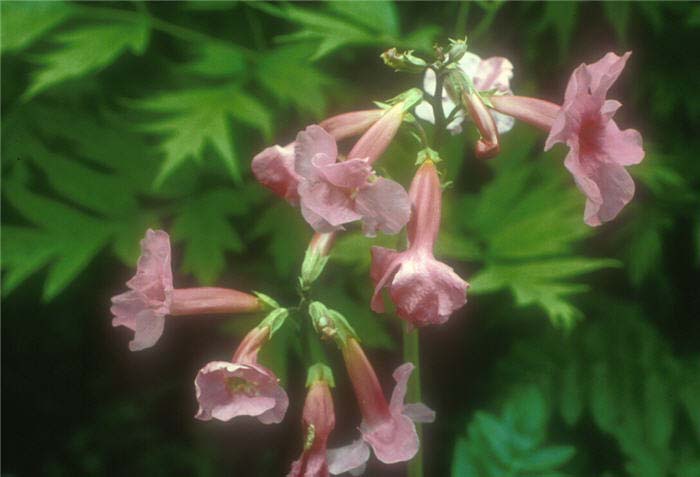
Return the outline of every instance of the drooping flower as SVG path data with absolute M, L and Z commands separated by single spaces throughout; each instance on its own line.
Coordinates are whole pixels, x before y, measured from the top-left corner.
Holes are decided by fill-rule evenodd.
M 351 155 L 349 159 L 338 162 L 338 150 L 334 138 L 319 126 L 313 125 L 298 134 L 295 149 L 295 171 L 301 178 L 298 189 L 301 200 L 301 210 L 305 220 L 318 232 L 325 233 L 344 229 L 342 225 L 362 219 L 364 234 L 374 236 L 377 230 L 390 234 L 399 232 L 408 220 L 410 212 L 408 195 L 401 185 L 393 181 L 375 175 L 371 166 L 389 144 L 401 121 L 401 116 L 393 113 L 400 109 L 395 106 L 382 119 L 389 117 L 390 121 L 379 121 L 366 132 L 353 150 L 365 154 L 360 157 Z M 384 134 L 385 130 L 393 131 L 390 135 Z M 366 137 L 375 138 L 371 141 L 363 139 Z
M 436 168 L 432 161 L 425 161 L 416 173 L 409 192 L 413 208 L 411 220 L 408 225 L 408 249 L 402 252 L 379 247 L 372 247 L 372 259 L 371 276 L 375 286 L 371 307 L 375 312 L 384 312 L 384 307 L 381 295 L 381 289 L 388 286 L 390 296 L 396 307 L 398 316 L 415 326 L 444 323 L 454 311 L 462 307 L 466 302 L 466 292 L 469 285 L 455 273 L 451 267 L 435 259 L 433 249 L 439 232 L 441 208 L 441 188 Z
M 259 311 L 262 305 L 255 296 L 237 290 L 209 287 L 182 289 L 174 289 L 171 266 L 171 248 L 168 234 L 161 230 L 148 229 L 145 237 L 141 242 L 141 255 L 138 261 L 136 275 L 127 282 L 128 291 L 112 298 L 112 305 L 110 310 L 114 317 L 112 322 L 113 326 L 124 326 L 134 331 L 134 337 L 128 346 L 133 352 L 153 346 L 163 333 L 166 315 L 190 315 L 224 313 L 246 313 Z
M 207 364 L 199 371 L 195 379 L 196 398 L 199 404 L 199 409 L 195 417 L 201 420 L 217 419 L 225 422 L 237 416 L 253 416 L 266 425 L 282 422 L 288 407 L 288 397 L 274 373 L 258 363 L 257 356 L 261 346 L 270 338 L 270 327 L 261 325 L 253 329 L 243 340 L 234 354 L 231 362 L 223 361 L 214 361 Z
M 475 88 L 479 91 L 495 90 L 503 94 L 512 94 L 510 87 L 510 80 L 513 76 L 513 65 L 508 59 L 501 57 L 493 57 L 482 60 L 479 56 L 467 51 L 457 63 L 460 70 L 471 79 Z M 446 118 L 450 115 L 460 102 L 460 97 L 453 97 L 446 87 L 442 90 L 442 104 L 443 112 Z M 514 122 L 513 118 L 505 114 L 494 112 L 493 117 L 498 133 L 502 134 L 512 129 Z M 434 113 L 431 106 L 427 101 L 423 101 L 415 108 L 416 116 L 434 124 Z M 434 95 L 436 87 L 436 76 L 433 70 L 427 69 L 424 77 L 423 88 L 428 94 Z M 447 125 L 447 129 L 453 134 L 459 134 L 462 130 L 461 126 L 466 117 L 462 110 L 455 114 L 454 119 Z
M 322 365 L 316 364 L 309 371 L 309 390 L 303 407 L 302 423 L 305 437 L 303 451 L 301 457 L 293 463 L 288 477 L 329 477 L 329 465 L 327 459 L 327 442 L 330 434 L 335 426 L 335 413 L 330 388 L 333 384 L 331 370 Z
M 545 147 L 547 151 L 557 143 L 566 143 L 570 149 L 565 161 L 565 167 L 571 172 L 578 187 L 587 197 L 583 220 L 589 225 L 596 226 L 613 219 L 632 198 L 635 190 L 634 183 L 625 166 L 639 163 L 644 157 L 641 134 L 632 129 L 621 131 L 612 117 L 621 105 L 618 101 L 605 99 L 607 92 L 620 75 L 631 53 L 627 52 L 621 57 L 611 52 L 592 65 L 581 64 L 573 73 L 566 88 L 564 103 L 561 107 L 549 102 L 532 98 L 510 97 L 492 97 L 492 103 L 495 109 L 512 115 L 549 132 Z
M 414 422 L 432 422 L 436 414 L 422 403 L 404 404 L 407 382 L 415 366 L 408 362 L 398 367 L 393 374 L 396 384 L 389 403 L 385 398 L 375 372 L 355 338 L 349 338 L 342 348 L 343 356 L 363 418 L 360 428 L 363 441 L 371 447 L 379 460 L 385 463 L 393 463 L 407 461 L 414 457 L 420 445 Z M 361 443 L 355 442 L 348 446 L 334 451 L 334 458 L 341 462 L 350 463 L 357 469 L 358 457 L 368 456 Z
M 251 166 L 256 179 L 264 186 L 293 205 L 298 205 L 299 197 L 297 190 L 300 177 L 295 173 L 294 162 L 294 153 L 295 143 L 293 142 L 283 147 L 277 145 L 266 148 L 254 157 Z M 321 122 L 320 126 L 338 141 L 350 137 L 361 134 L 365 131 L 383 115 L 383 109 L 350 112 L 331 117 Z
M 462 91 L 462 101 L 469 115 L 474 122 L 481 136 L 476 145 L 475 150 L 476 157 L 486 159 L 494 157 L 498 154 L 500 150 L 498 130 L 492 113 L 486 107 L 479 94 L 474 91 Z

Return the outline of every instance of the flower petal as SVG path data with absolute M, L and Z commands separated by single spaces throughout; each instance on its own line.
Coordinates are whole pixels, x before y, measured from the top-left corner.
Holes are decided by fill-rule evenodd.
M 402 186 L 394 181 L 379 177 L 374 182 L 358 191 L 355 199 L 358 211 L 362 216 L 364 233 L 368 236 L 375 236 L 377 229 L 386 234 L 394 234 L 399 232 L 408 222 L 410 215 L 410 202 L 408 194 Z
M 367 160 L 358 158 L 326 165 L 322 164 L 317 166 L 316 160 L 312 161 L 319 175 L 328 182 L 337 187 L 349 189 L 355 189 L 366 185 L 368 179 L 371 173 L 371 168 Z
M 606 125 L 601 144 L 602 149 L 606 154 L 610 161 L 622 165 L 631 165 L 640 163 L 643 159 L 645 155 L 642 145 L 642 138 L 640 133 L 633 129 L 628 129 L 622 132 L 614 121 L 610 120 Z
M 320 154 L 324 156 L 321 159 L 317 158 L 317 166 L 325 164 L 332 164 L 336 162 L 337 154 L 337 147 L 335 139 L 321 127 L 317 125 L 310 125 L 305 130 L 298 133 L 295 144 L 295 170 L 298 175 L 307 179 L 315 179 L 315 167 L 311 164 L 314 157 Z
M 299 178 L 294 169 L 294 162 L 295 158 L 294 149 L 294 143 L 284 147 L 276 145 L 265 149 L 254 157 L 251 166 L 253 172 L 257 180 L 264 186 L 294 205 L 298 203 L 299 198 L 297 190 Z
M 331 449 L 327 451 L 327 460 L 330 473 L 336 475 L 341 474 L 345 472 L 349 472 L 353 475 L 360 475 L 365 471 L 366 464 L 370 457 L 370 449 L 363 439 L 358 439 L 346 446 L 335 449 Z
M 355 221 L 361 219 L 362 215 L 356 211 L 354 203 L 348 192 L 323 181 L 313 182 L 305 181 L 300 184 L 298 191 L 301 197 L 302 213 L 306 219 L 305 208 L 320 217 L 333 227 L 337 227 L 343 224 Z M 306 220 L 314 227 L 314 221 L 312 216 L 312 220 Z M 329 230 L 321 230 L 314 228 L 318 232 L 328 232 Z
M 396 385 L 393 390 L 390 402 L 390 408 L 393 413 L 403 413 L 404 402 L 407 389 L 407 384 L 415 367 L 412 363 L 408 362 L 398 367 L 393 373 L 393 377 L 396 382 Z
M 139 351 L 153 346 L 163 334 L 165 316 L 148 309 L 146 309 L 136 314 L 134 322 L 134 338 L 129 344 L 130 351 Z
M 473 77 L 474 85 L 478 90 L 482 91 L 494 89 L 501 92 L 510 92 L 510 80 L 513 76 L 513 65 L 507 58 L 501 57 L 492 57 L 479 62 L 477 69 Z
M 371 445 L 376 457 L 381 461 L 388 464 L 407 461 L 413 458 L 417 453 L 419 446 L 419 442 L 414 423 L 407 417 L 402 414 L 392 415 L 392 418 L 387 420 L 382 423 L 371 428 L 367 428 L 364 424 L 360 427 L 364 440 Z
M 414 422 L 419 423 L 431 423 L 435 421 L 436 414 L 434 410 L 430 409 L 429 407 L 422 403 L 413 403 L 409 404 L 405 404 L 403 410 L 403 414 L 408 417 Z
M 168 307 L 173 286 L 171 264 L 171 250 L 169 236 L 165 231 L 148 229 L 145 237 L 141 242 L 141 255 L 138 261 L 136 275 L 127 282 L 127 286 L 144 294 L 148 299 L 161 301 Z
M 393 277 L 393 275 L 401 264 L 395 260 L 400 254 L 394 250 L 388 249 L 383 247 L 373 246 L 371 249 L 372 260 L 371 261 L 371 270 L 370 274 L 375 286 L 373 295 L 371 301 L 371 309 L 376 312 L 380 313 L 384 312 L 384 305 L 381 295 L 381 291 Z
M 403 261 L 390 286 L 390 295 L 397 308 L 397 314 L 415 326 L 423 326 L 431 324 L 441 324 L 447 321 L 452 313 L 466 304 L 466 292 L 469 285 L 455 273 L 452 268 L 426 254 L 412 256 Z

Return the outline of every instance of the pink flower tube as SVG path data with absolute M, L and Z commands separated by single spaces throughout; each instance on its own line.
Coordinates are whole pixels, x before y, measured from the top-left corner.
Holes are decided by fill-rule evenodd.
M 254 176 L 264 186 L 293 205 L 297 205 L 299 201 L 297 189 L 300 177 L 295 173 L 294 162 L 295 141 L 283 147 L 277 145 L 266 148 L 254 157 L 251 165 Z M 384 112 L 380 109 L 344 113 L 324 120 L 319 125 L 337 141 L 361 134 L 365 131 L 381 117 Z
M 343 356 L 363 418 L 360 428 L 363 441 L 371 446 L 378 459 L 385 463 L 393 463 L 407 461 L 414 457 L 419 447 L 419 441 L 414 422 L 433 422 L 435 413 L 422 403 L 404 404 L 407 383 L 414 366 L 408 362 L 396 369 L 393 375 L 396 385 L 389 404 L 385 398 L 375 372 L 357 341 L 353 338 L 349 338 L 342 347 Z M 346 447 L 335 450 L 334 459 L 353 461 L 353 465 L 357 465 L 357 456 L 363 456 L 362 444 L 356 442 Z
M 549 150 L 557 143 L 566 143 L 570 148 L 564 164 L 573 176 L 578 188 L 584 193 L 587 199 L 583 219 L 588 225 L 597 226 L 613 219 L 633 197 L 635 188 L 634 182 L 624 167 L 642 162 L 645 154 L 640 133 L 634 129 L 620 130 L 612 117 L 621 105 L 618 101 L 605 99 L 607 92 L 620 75 L 631 53 L 627 52 L 621 57 L 613 53 L 608 53 L 599 61 L 590 65 L 582 64 L 573 72 L 566 89 L 564 103 L 561 107 L 545 101 L 533 98 L 511 97 L 492 97 L 494 109 L 514 116 L 549 132 L 544 150 Z
M 304 405 L 302 419 L 302 423 L 305 434 L 304 448 L 301 457 L 293 463 L 288 477 L 329 477 L 329 471 L 327 459 L 327 444 L 328 438 L 335 426 L 335 413 L 329 383 L 321 378 L 311 383 Z
M 372 259 L 371 276 L 375 286 L 371 304 L 372 309 L 377 312 L 384 312 L 384 307 L 381 295 L 382 288 L 387 287 L 392 300 L 396 306 L 398 316 L 415 326 L 444 323 L 454 311 L 462 307 L 466 302 L 466 292 L 469 285 L 455 273 L 453 269 L 445 264 L 436 260 L 433 254 L 433 250 L 439 231 L 442 193 L 436 168 L 432 161 L 426 161 L 416 173 L 409 192 L 412 204 L 412 216 L 407 228 L 409 245 L 407 250 L 399 252 L 381 247 L 372 247 Z
M 209 287 L 182 289 L 174 289 L 171 266 L 171 250 L 169 236 L 165 231 L 148 229 L 145 237 L 141 242 L 141 255 L 138 261 L 136 275 L 127 282 L 128 291 L 112 298 L 112 305 L 110 310 L 114 317 L 112 322 L 113 326 L 124 326 L 134 331 L 134 337 L 128 346 L 133 352 L 153 346 L 163 333 L 165 319 L 166 315 L 190 315 L 228 313 L 247 313 L 260 311 L 262 307 L 256 296 L 230 289 Z
M 225 422 L 237 416 L 253 416 L 266 425 L 282 422 L 288 407 L 288 398 L 286 392 L 279 386 L 279 381 L 273 372 L 258 363 L 257 356 L 260 348 L 269 338 L 271 329 L 267 326 L 260 326 L 253 329 L 243 340 L 234 354 L 231 362 L 223 361 L 214 361 L 207 364 L 199 371 L 195 379 L 196 398 L 199 404 L 199 409 L 195 417 L 201 420 L 217 419 Z

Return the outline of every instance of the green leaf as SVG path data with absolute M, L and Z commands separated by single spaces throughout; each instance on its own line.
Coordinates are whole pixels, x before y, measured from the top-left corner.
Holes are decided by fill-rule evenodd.
M 195 52 L 195 58 L 182 66 L 180 70 L 190 73 L 207 77 L 219 78 L 219 77 L 228 79 L 235 77 L 242 76 L 246 71 L 247 64 L 244 56 L 238 48 L 221 43 L 210 42 L 197 45 Z
M 233 190 L 223 189 L 215 189 L 186 202 L 175 216 L 171 231 L 174 240 L 186 242 L 182 266 L 182 271 L 193 273 L 200 283 L 208 285 L 213 283 L 225 267 L 225 251 L 242 252 L 244 245 L 240 236 L 229 220 L 231 216 L 238 216 L 247 211 L 248 205 L 242 198 L 242 194 L 236 194 Z
M 452 461 L 452 476 L 457 477 L 471 476 L 486 477 L 500 477 L 506 475 L 513 477 L 526 477 L 560 475 L 559 470 L 571 460 L 575 452 L 572 446 L 544 446 L 549 415 L 546 401 L 541 391 L 536 386 L 523 386 L 515 389 L 509 396 L 500 415 L 477 411 L 467 428 L 467 437 L 458 437 Z
M 107 67 L 127 50 L 138 55 L 143 54 L 147 46 L 150 27 L 146 16 L 132 22 L 114 20 L 107 23 L 82 26 L 56 34 L 53 38 L 55 49 L 48 53 L 42 54 L 36 57 L 36 62 L 40 65 L 23 97 L 27 100 L 56 84 L 68 79 L 80 77 Z
M 4 293 L 9 293 L 23 280 L 50 262 L 48 275 L 44 288 L 43 299 L 49 301 L 59 294 L 87 265 L 100 250 L 106 246 L 113 231 L 112 225 L 76 211 L 62 204 L 29 192 L 24 186 L 15 182 L 5 184 L 5 196 L 9 203 L 25 218 L 38 228 L 13 228 L 9 235 L 4 235 L 3 246 L 3 266 L 8 272 Z
M 256 74 L 263 87 L 283 105 L 290 105 L 295 107 L 298 111 L 320 117 L 324 114 L 326 107 L 326 100 L 324 91 L 328 85 L 332 84 L 331 79 L 308 61 L 308 44 L 284 46 L 261 55 Z M 289 80 L 294 77 L 294 81 Z
M 395 3 L 391 1 L 356 1 L 352 2 L 332 1 L 328 3 L 331 10 L 371 30 L 382 32 L 392 36 L 399 36 L 399 21 Z
M 300 216 L 297 210 L 291 209 L 290 204 L 281 203 L 265 209 L 258 217 L 249 238 L 257 240 L 264 237 L 268 238 L 266 249 L 271 259 L 276 273 L 283 277 L 291 277 L 294 273 L 300 271 L 296 268 L 301 265 L 301 259 L 311 237 L 307 225 Z
M 272 133 L 272 120 L 266 106 L 234 84 L 204 89 L 191 89 L 161 94 L 154 98 L 138 101 L 136 106 L 144 110 L 168 115 L 142 127 L 149 131 L 167 134 L 161 145 L 166 158 L 155 181 L 155 186 L 160 187 L 169 176 L 189 158 L 201 160 L 206 144 L 212 144 L 234 180 L 240 181 L 241 174 L 229 124 L 229 116 L 237 122 L 256 129 L 269 139 Z
M 70 16 L 72 12 L 71 6 L 63 2 L 56 1 L 36 2 L 7 1 L 0 4 L 0 10 L 2 18 L 2 27 L 0 45 L 2 52 L 16 52 L 28 47 L 45 34 L 60 24 Z
M 555 31 L 559 53 L 560 58 L 564 58 L 569 49 L 570 42 L 576 25 L 578 6 L 576 3 L 555 2 L 546 2 L 543 6 L 544 10 L 541 19 L 533 28 L 533 32 L 540 32 L 551 29 Z

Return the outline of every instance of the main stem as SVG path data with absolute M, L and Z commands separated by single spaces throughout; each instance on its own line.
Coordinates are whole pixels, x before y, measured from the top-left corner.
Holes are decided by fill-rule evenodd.
M 419 337 L 418 328 L 409 332 L 409 325 L 405 322 L 403 337 L 403 356 L 405 361 L 413 363 L 415 368 L 407 388 L 407 402 L 421 402 L 421 383 Z M 419 423 L 415 423 L 416 429 L 421 444 L 416 455 L 408 464 L 408 477 L 423 477 L 423 464 L 422 425 Z

